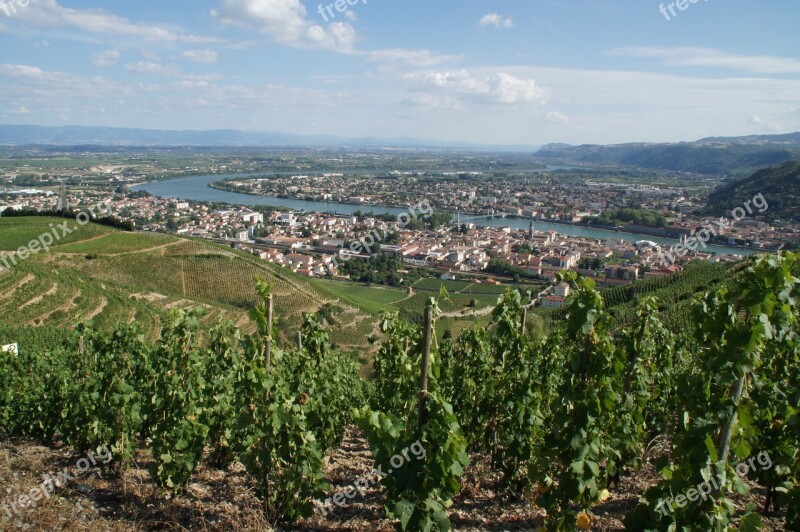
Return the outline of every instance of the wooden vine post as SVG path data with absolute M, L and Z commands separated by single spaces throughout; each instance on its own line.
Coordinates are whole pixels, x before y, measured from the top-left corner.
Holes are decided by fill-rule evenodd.
M 267 329 L 265 349 L 266 368 L 268 375 L 271 371 L 271 355 L 273 323 L 273 294 L 269 293 L 267 297 Z M 268 463 L 265 478 L 266 482 L 265 485 L 266 492 L 263 507 L 264 514 L 268 515 L 269 509 L 271 474 L 271 453 L 270 442 L 266 438 L 266 454 Z
M 522 336 L 524 336 L 526 332 L 526 324 L 528 312 L 528 307 L 524 306 L 522 309 L 521 329 L 520 330 Z
M 425 310 L 423 338 L 423 350 L 421 367 L 419 401 L 418 426 L 424 425 L 427 419 L 427 401 L 431 343 L 433 323 L 433 308 L 429 303 Z
M 266 368 L 269 373 L 271 366 L 271 353 L 272 335 L 273 313 L 273 295 L 271 292 L 268 296 L 268 312 L 267 323 L 268 331 L 266 339 L 265 353 L 266 359 Z

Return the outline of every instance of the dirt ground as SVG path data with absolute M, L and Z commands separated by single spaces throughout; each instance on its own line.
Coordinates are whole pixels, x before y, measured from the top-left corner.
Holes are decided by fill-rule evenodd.
M 73 469 L 82 457 L 68 447 L 57 444 L 47 447 L 20 440 L 0 441 L 0 530 L 99 531 L 164 530 L 239 531 L 270 530 L 242 465 L 236 464 L 226 472 L 203 466 L 197 471 L 186 494 L 171 497 L 152 483 L 147 472 L 148 454 L 141 450 L 133 468 L 120 479 L 105 478 L 99 468 L 91 468 L 49 496 L 24 509 L 10 507 L 10 502 L 41 483 L 43 474 L 60 472 L 66 467 Z M 462 481 L 462 490 L 454 501 L 450 515 L 454 530 L 464 531 L 493 531 L 536 530 L 541 524 L 544 513 L 524 498 L 510 500 L 499 490 L 499 475 L 490 470 L 487 458 L 474 455 Z M 319 508 L 312 517 L 299 523 L 290 530 L 311 531 L 394 531 L 393 522 L 385 518 L 381 502 L 381 488 L 376 484 L 340 507 L 334 505 L 327 515 Z M 653 466 L 647 464 L 633 475 L 623 475 L 619 488 L 611 490 L 611 496 L 593 509 L 593 530 L 623 530 L 622 519 L 637 503 L 639 495 L 658 480 Z M 330 487 L 328 497 L 343 491 L 372 470 L 372 461 L 368 446 L 357 431 L 350 428 L 341 446 L 326 457 L 326 473 Z M 736 502 L 742 511 L 750 501 L 763 505 L 765 493 L 757 488 L 745 498 Z M 781 516 L 771 515 L 766 518 L 768 530 L 783 530 Z

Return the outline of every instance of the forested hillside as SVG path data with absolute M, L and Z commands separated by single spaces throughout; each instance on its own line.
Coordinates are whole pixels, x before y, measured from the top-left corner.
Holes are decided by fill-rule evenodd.
M 780 219 L 788 221 L 800 222 L 800 159 L 794 161 L 760 170 L 748 178 L 738 180 L 718 188 L 709 196 L 707 208 L 703 212 L 716 216 L 722 216 L 725 212 L 740 206 L 758 194 L 763 194 L 769 205 L 769 210 L 763 215 L 770 219 Z
M 712 144 L 702 143 L 646 144 L 639 143 L 616 145 L 587 145 L 566 147 L 546 145 L 535 154 L 537 158 L 567 162 L 596 163 L 654 169 L 688 172 L 712 175 L 725 175 L 740 169 L 756 169 L 800 158 L 800 148 L 792 145 L 761 143 L 726 143 Z

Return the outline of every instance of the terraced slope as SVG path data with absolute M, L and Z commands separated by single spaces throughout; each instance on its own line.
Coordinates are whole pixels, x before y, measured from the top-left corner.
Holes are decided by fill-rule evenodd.
M 436 279 L 421 280 L 415 286 L 415 295 L 400 289 L 301 277 L 291 271 L 230 248 L 201 240 L 145 233 L 129 233 L 90 224 L 76 230 L 45 252 L 36 254 L 8 270 L 0 272 L 0 324 L 6 327 L 6 333 L 0 328 L 0 341 L 12 342 L 20 338 L 43 338 L 42 327 L 64 334 L 78 323 L 91 319 L 100 327 L 109 328 L 120 322 L 138 322 L 152 339 L 157 336 L 162 322 L 171 309 L 205 308 L 204 323 L 209 326 L 221 319 L 230 319 L 246 331 L 249 325 L 248 311 L 256 303 L 254 278 L 264 278 L 273 285 L 278 329 L 284 333 L 284 341 L 290 341 L 305 312 L 315 312 L 327 304 L 332 309 L 331 318 L 336 324 L 331 330 L 332 341 L 340 347 L 366 352 L 371 349 L 368 338 L 378 332 L 379 316 L 382 311 L 400 310 L 409 318 L 421 317 L 427 298 L 438 295 L 442 283 L 450 290 L 450 301 L 441 301 L 441 308 L 447 315 L 441 318 L 439 334 L 448 328 L 457 333 L 472 322 L 471 313 L 494 305 L 503 288 L 462 282 L 443 282 Z M 13 251 L 65 221 L 53 218 L 32 217 L 28 218 L 0 218 L 0 253 Z
M 0 326 L 0 341 L 19 341 L 20 337 L 34 338 L 43 335 L 36 328 L 66 332 L 78 323 L 91 319 L 100 327 L 111 327 L 116 323 L 138 321 L 152 338 L 157 335 L 162 321 L 173 308 L 187 309 L 201 305 L 207 310 L 203 321 L 210 325 L 220 319 L 230 319 L 246 329 L 249 325 L 248 311 L 255 302 L 254 278 L 263 278 L 273 284 L 279 328 L 289 332 L 298 325 L 304 312 L 313 312 L 335 299 L 313 287 L 305 278 L 246 254 L 211 243 L 162 235 L 124 233 L 100 226 L 88 225 L 48 251 L 37 254 L 0 273 Z M 60 220 L 45 218 L 0 218 L 0 252 L 14 250 L 40 235 Z M 343 347 L 363 348 L 368 345 L 366 338 L 374 327 L 374 317 L 344 302 L 341 317 L 342 328 L 333 339 Z

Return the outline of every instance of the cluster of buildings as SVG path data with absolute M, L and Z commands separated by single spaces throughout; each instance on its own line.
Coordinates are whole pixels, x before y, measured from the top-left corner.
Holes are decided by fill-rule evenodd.
M 306 200 L 347 203 L 368 206 L 387 206 L 402 207 L 426 200 L 434 209 L 454 212 L 458 220 L 472 215 L 509 216 L 564 223 L 581 224 L 610 210 L 635 206 L 640 209 L 664 214 L 668 221 L 665 227 L 650 227 L 628 224 L 622 227 L 627 232 L 676 239 L 688 237 L 711 221 L 691 214 L 701 207 L 699 199 L 678 188 L 601 182 L 567 183 L 546 176 L 511 179 L 438 179 L 398 173 L 390 178 L 381 179 L 327 174 L 318 176 L 300 175 L 288 177 L 248 178 L 225 181 L 223 185 L 226 189 L 253 194 Z M 739 221 L 728 229 L 724 235 L 713 243 L 721 245 L 737 245 L 766 250 L 778 249 L 784 242 L 797 241 L 800 231 L 795 227 L 769 223 L 768 213 Z
M 553 231 L 536 231 L 533 224 L 527 229 L 479 226 L 469 222 L 456 223 L 433 230 L 411 230 L 399 224 L 368 216 L 336 215 L 308 212 L 254 211 L 246 207 L 212 208 L 207 204 L 152 197 L 132 197 L 126 194 L 74 191 L 69 193 L 69 202 L 75 209 L 102 201 L 111 206 L 113 215 L 119 219 L 136 221 L 138 230 L 169 233 L 222 241 L 306 276 L 339 275 L 343 260 L 367 260 L 372 252 L 399 256 L 408 266 L 427 267 L 436 275 L 452 277 L 484 273 L 492 260 L 503 261 L 525 276 L 554 280 L 557 273 L 570 268 L 607 284 L 627 283 L 648 276 L 668 275 L 680 270 L 691 260 L 728 261 L 738 260 L 737 256 L 715 255 L 694 251 L 667 265 L 664 261 L 662 248 L 650 241 L 629 242 L 620 238 L 601 240 L 565 236 Z M 44 210 L 56 207 L 59 195 L 42 192 L 18 195 L 0 209 L 25 207 Z M 767 242 L 771 227 L 762 220 L 743 220 L 735 224 L 736 237 Z M 542 299 L 542 305 L 558 306 L 567 296 L 563 288 L 555 287 L 552 294 Z M 452 191 L 453 198 L 486 202 L 478 189 Z M 599 210 L 608 205 L 608 198 L 599 191 L 585 207 Z M 547 201 L 546 197 L 528 193 L 524 200 L 533 209 Z M 578 196 L 565 196 L 567 188 L 562 186 L 560 201 L 578 202 Z M 512 203 L 512 197 L 499 198 L 498 208 Z M 380 240 L 366 235 L 384 235 Z M 663 196 L 653 193 L 655 199 Z
M 673 203 L 686 203 L 685 209 L 697 207 L 687 203 L 682 190 L 641 185 L 623 185 L 611 183 L 566 183 L 545 176 L 510 179 L 475 179 L 479 174 L 461 174 L 455 179 L 422 177 L 408 173 L 395 173 L 389 178 L 379 178 L 326 174 L 317 176 L 301 175 L 286 177 L 245 178 L 225 181 L 222 186 L 233 191 L 277 197 L 367 205 L 403 206 L 426 199 L 435 209 L 474 214 L 492 212 L 517 216 L 578 222 L 590 216 L 596 216 L 613 206 L 624 206 L 632 200 L 655 207 Z

